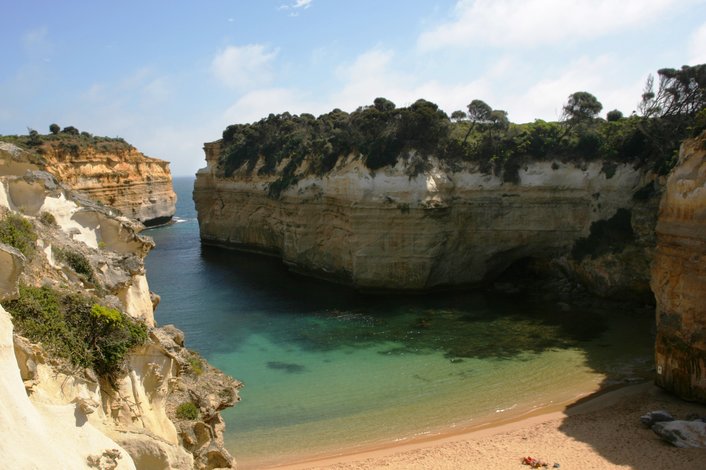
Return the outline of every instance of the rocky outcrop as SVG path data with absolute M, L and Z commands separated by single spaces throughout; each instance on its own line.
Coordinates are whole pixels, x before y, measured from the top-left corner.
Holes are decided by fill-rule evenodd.
M 202 360 L 200 371 L 211 370 L 200 379 L 187 360 L 194 355 L 184 347 L 183 335 L 172 327 L 161 329 L 154 325 L 153 307 L 157 296 L 150 293 L 143 261 L 154 243 L 139 233 L 143 226 L 69 190 L 47 173 L 22 165 L 22 151 L 5 147 L 0 152 L 0 220 L 11 215 L 28 224 L 38 236 L 26 257 L 14 248 L 0 244 L 0 301 L 16 297 L 18 282 L 30 286 L 43 286 L 80 295 L 92 294 L 102 305 L 117 309 L 149 326 L 149 341 L 130 350 L 121 373 L 99 377 L 90 369 L 75 366 L 38 344 L 16 334 L 12 337 L 12 326 L 5 312 L 1 310 L 0 333 L 14 339 L 14 347 L 1 346 L 0 383 L 0 396 L 3 406 L 15 407 L 1 416 L 0 454 L 4 465 L 14 468 L 45 468 L 53 465 L 25 466 L 36 452 L 36 443 L 54 440 L 69 460 L 49 449 L 46 455 L 53 463 L 66 461 L 67 468 L 84 468 L 205 469 L 234 467 L 234 460 L 223 446 L 222 435 L 224 427 L 218 411 L 237 402 L 240 383 L 211 368 Z M 176 419 L 174 400 L 183 400 L 185 396 L 202 408 L 201 419 Z M 191 427 L 211 430 L 202 434 L 196 447 L 184 432 Z M 6 438 L 7 433 L 14 433 L 22 442 Z M 4 451 L 4 443 L 18 448 Z M 179 337 L 180 341 L 166 340 L 171 335 Z M 21 174 L 12 174 L 11 168 L 17 169 Z M 221 399 L 207 400 L 213 394 Z
M 125 216 L 139 221 L 148 226 L 164 224 L 170 221 L 175 212 L 176 195 L 173 190 L 169 162 L 146 156 L 135 149 L 126 145 L 105 150 L 97 146 L 71 147 L 45 143 L 40 149 L 42 157 L 41 167 L 53 175 L 60 181 L 75 190 L 80 191 L 92 199 L 117 209 Z
M 31 401 L 27 394 L 15 357 L 13 342 L 13 326 L 9 316 L 0 305 L 0 395 L 2 402 L 0 413 L 0 454 L 5 468 L 81 468 L 123 469 L 128 470 L 136 468 L 128 452 L 91 424 L 85 422 L 85 415 L 73 404 L 61 404 Z
M 455 166 L 430 158 L 425 171 L 417 173 L 418 157 L 412 154 L 395 165 L 371 172 L 357 156 L 341 159 L 334 169 L 320 177 L 308 169 L 307 159 L 289 177 L 292 183 L 277 198 L 271 197 L 271 185 L 282 185 L 288 160 L 283 160 L 273 175 L 258 175 L 263 159 L 249 172 L 245 165 L 226 178 L 219 162 L 219 141 L 205 145 L 207 167 L 198 171 L 194 192 L 203 243 L 278 255 L 293 270 L 352 285 L 365 290 L 388 289 L 425 290 L 437 287 L 479 284 L 497 276 L 518 260 L 533 258 L 556 260 L 562 268 L 604 294 L 635 290 L 649 292 L 648 281 L 654 222 L 648 205 L 653 203 L 657 176 L 645 169 L 626 164 L 606 165 L 601 161 L 580 162 L 542 161 L 529 163 L 519 169 L 516 182 L 505 182 L 501 176 L 481 172 L 475 165 L 455 162 Z
M 652 270 L 652 287 L 657 303 L 657 334 L 655 350 L 657 372 L 656 383 L 686 399 L 706 402 L 706 132 L 699 137 L 685 141 L 681 148 L 678 163 L 668 178 L 666 189 L 660 205 L 657 227 L 657 248 Z

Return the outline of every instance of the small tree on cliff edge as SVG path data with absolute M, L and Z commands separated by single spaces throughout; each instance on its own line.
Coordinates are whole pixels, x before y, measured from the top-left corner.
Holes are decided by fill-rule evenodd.
M 585 126 L 593 122 L 600 112 L 603 107 L 596 97 L 590 93 L 583 91 L 579 91 L 570 95 L 567 102 L 563 107 L 562 120 L 566 126 L 564 133 L 559 137 L 562 138 L 571 130 L 579 126 Z
M 599 114 L 603 107 L 596 97 L 590 93 L 583 91 L 579 91 L 570 95 L 568 101 L 563 108 L 563 120 L 568 123 L 574 124 L 591 121 Z
M 463 143 L 465 144 L 470 134 L 477 123 L 483 124 L 489 122 L 491 117 L 492 109 L 488 104 L 481 100 L 475 99 L 468 105 L 468 119 L 472 122 L 464 138 Z
M 50 132 L 55 135 L 59 133 L 61 128 L 60 127 L 58 124 L 54 123 L 52 123 L 49 127 Z

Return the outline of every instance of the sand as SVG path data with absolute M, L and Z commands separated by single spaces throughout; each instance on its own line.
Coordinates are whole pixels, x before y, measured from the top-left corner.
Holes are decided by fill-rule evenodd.
M 667 444 L 640 423 L 639 417 L 649 411 L 666 409 L 679 419 L 693 412 L 706 417 L 706 406 L 684 402 L 664 392 L 651 384 L 637 384 L 607 392 L 597 393 L 563 410 L 553 411 L 512 422 L 460 433 L 454 431 L 422 441 L 384 447 L 360 453 L 318 459 L 275 468 L 290 470 L 314 469 L 323 470 L 374 469 L 410 470 L 415 469 L 519 469 L 531 468 L 521 463 L 522 457 L 529 456 L 546 461 L 551 469 L 556 462 L 562 470 L 582 469 L 659 469 L 706 470 L 706 449 L 680 449 Z

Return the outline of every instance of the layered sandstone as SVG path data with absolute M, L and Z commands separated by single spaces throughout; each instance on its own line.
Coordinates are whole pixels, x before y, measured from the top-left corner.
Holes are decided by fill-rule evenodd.
M 607 172 L 602 161 L 577 162 L 545 161 L 530 162 L 519 169 L 517 183 L 506 182 L 501 176 L 485 173 L 472 164 L 457 164 L 453 168 L 431 157 L 426 170 L 415 174 L 415 154 L 399 159 L 397 165 L 373 172 L 364 166 L 360 158 L 352 155 L 340 161 L 330 173 L 318 176 L 307 170 L 307 160 L 295 170 L 293 181 L 276 199 L 268 190 L 272 184 L 280 184 L 288 161 L 283 161 L 272 175 L 258 175 L 262 160 L 249 172 L 246 164 L 228 178 L 219 164 L 220 141 L 205 145 L 207 165 L 197 173 L 194 193 L 203 243 L 256 251 L 280 256 L 291 269 L 352 285 L 363 290 L 390 289 L 425 290 L 437 287 L 477 284 L 494 278 L 520 259 L 531 258 L 552 259 L 574 275 L 592 270 L 588 264 L 607 260 L 602 273 L 584 278 L 602 292 L 635 288 L 648 291 L 648 270 L 654 222 L 649 206 L 653 197 L 642 198 L 639 194 L 655 192 L 656 176 L 646 169 L 620 163 Z M 621 254 L 628 246 L 637 247 L 630 257 L 640 272 L 630 274 L 620 263 Z M 601 251 L 589 247 L 599 242 L 605 245 Z
M 685 141 L 680 150 L 679 162 L 670 175 L 660 206 L 657 228 L 657 248 L 652 270 L 652 287 L 657 303 L 657 329 L 656 348 L 657 384 L 684 398 L 706 402 L 706 132 L 699 137 Z
M 72 152 L 66 151 L 63 147 L 54 145 L 43 145 L 42 154 L 45 161 L 45 169 L 71 188 L 82 192 L 92 199 L 120 210 L 123 215 L 141 222 L 147 226 L 164 224 L 170 221 L 175 212 L 176 195 L 173 190 L 169 162 L 155 158 L 148 157 L 131 147 L 116 149 L 109 152 L 101 150 L 94 146 L 83 147 Z
M 127 357 L 123 372 L 109 380 L 88 369 L 77 368 L 22 336 L 13 335 L 9 316 L 0 307 L 0 398 L 8 413 L 0 413 L 0 451 L 4 465 L 14 468 L 44 468 L 43 458 L 52 463 L 65 462 L 68 468 L 227 468 L 236 465 L 222 441 L 223 423 L 218 412 L 238 401 L 239 383 L 201 361 L 199 373 L 193 370 L 194 354 L 184 347 L 183 334 L 173 327 L 156 328 L 154 321 L 153 295 L 149 290 L 143 260 L 153 246 L 152 240 L 140 234 L 141 225 L 69 190 L 50 175 L 23 164 L 23 151 L 4 145 L 0 150 L 0 218 L 11 212 L 29 222 L 38 236 L 34 250 L 26 256 L 15 249 L 0 243 L 0 302 L 18 296 L 17 283 L 98 296 L 102 305 L 113 307 L 149 325 L 149 341 L 133 349 Z M 197 420 L 180 420 L 174 410 L 185 401 L 193 402 L 201 413 Z M 86 261 L 85 269 L 78 270 L 62 253 L 72 252 Z M 46 453 L 36 456 L 37 442 Z

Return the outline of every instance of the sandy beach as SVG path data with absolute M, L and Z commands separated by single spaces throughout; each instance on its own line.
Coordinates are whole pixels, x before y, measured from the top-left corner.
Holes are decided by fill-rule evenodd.
M 542 414 L 495 426 L 461 433 L 457 431 L 424 440 L 380 448 L 360 453 L 318 459 L 275 468 L 290 470 L 316 469 L 321 470 L 376 469 L 529 469 L 521 461 L 523 457 L 529 456 L 547 462 L 549 469 L 558 464 L 562 470 L 586 469 L 658 469 L 703 470 L 706 466 L 706 449 L 678 449 L 659 439 L 652 431 L 641 424 L 638 417 L 649 411 L 663 409 L 682 419 L 693 412 L 706 417 L 706 406 L 682 401 L 664 392 L 649 382 L 592 395 L 562 410 L 549 410 Z

